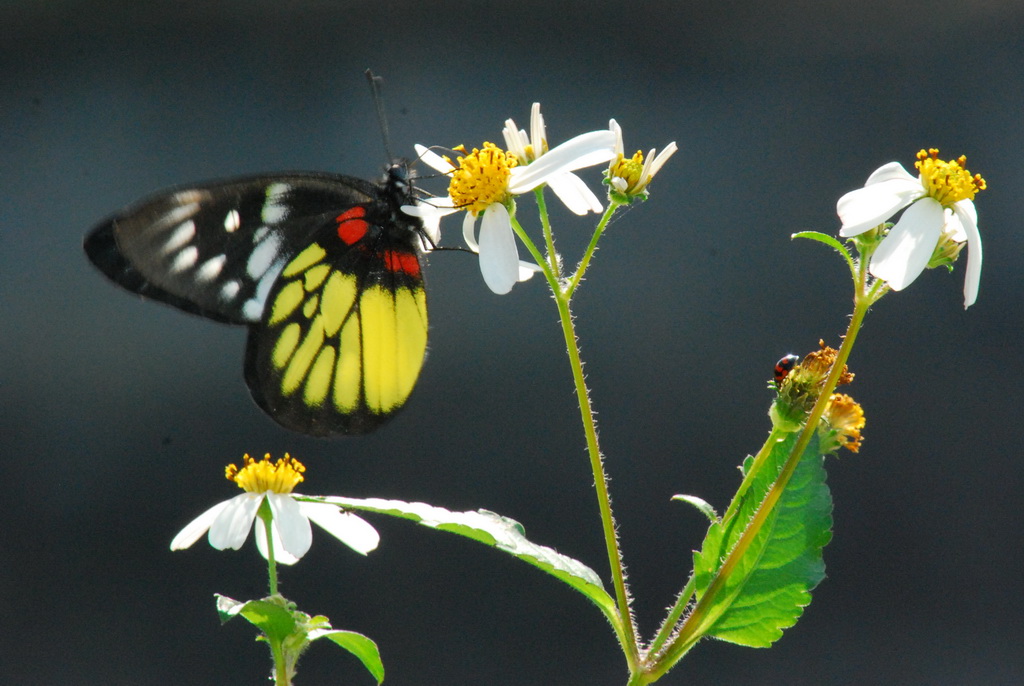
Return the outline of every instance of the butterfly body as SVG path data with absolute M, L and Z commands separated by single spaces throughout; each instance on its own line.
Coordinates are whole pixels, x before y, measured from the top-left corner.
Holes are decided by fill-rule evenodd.
M 372 431 L 399 410 L 412 391 L 425 355 L 427 336 L 426 300 L 421 265 L 426 238 L 420 219 L 404 214 L 400 207 L 415 204 L 415 192 L 403 164 L 394 164 L 380 183 L 334 174 L 300 172 L 240 178 L 166 191 L 141 201 L 94 228 L 84 241 L 87 255 L 109 278 L 132 292 L 217 321 L 249 326 L 244 376 L 254 399 L 278 424 L 309 435 L 357 434 Z

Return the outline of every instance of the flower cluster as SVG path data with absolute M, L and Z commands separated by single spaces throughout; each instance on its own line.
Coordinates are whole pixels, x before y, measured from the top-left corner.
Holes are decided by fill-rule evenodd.
M 819 340 L 819 349 L 808 354 L 786 374 L 783 380 L 777 387 L 778 395 L 770 410 L 770 415 L 775 426 L 790 431 L 798 430 L 825 387 L 827 378 L 837 359 L 838 351 Z M 855 375 L 844 365 L 837 381 L 837 385 L 846 385 L 852 383 Z
M 621 127 L 612 119 L 608 129 L 581 134 L 550 149 L 539 103 L 534 103 L 531 112 L 530 133 L 518 128 L 512 119 L 507 119 L 502 133 L 507 151 L 489 142 L 469 151 L 462 147 L 455 148 L 456 160 L 440 155 L 421 145 L 415 146 L 419 160 L 450 178 L 447 197 L 402 208 L 407 214 L 420 217 L 427 227 L 436 227 L 441 217 L 464 210 L 463 233 L 468 248 L 479 254 L 481 272 L 488 287 L 497 294 L 508 293 L 517 282 L 525 280 L 541 269 L 537 264 L 520 260 L 513 223 L 515 214 L 515 197 L 547 185 L 569 210 L 579 215 L 602 211 L 602 204 L 574 171 L 611 161 L 606 178 L 619 203 L 646 196 L 647 185 L 675 149 L 674 143 L 655 158 L 644 162 L 642 153 L 628 159 L 624 158 Z M 477 219 L 481 225 L 477 235 Z
M 677 150 L 676 142 L 672 142 L 656 155 L 656 149 L 651 149 L 646 158 L 640 150 L 629 158 L 625 158 L 621 127 L 613 118 L 610 122 L 610 128 L 616 135 L 615 157 L 608 170 L 606 181 L 611 189 L 610 193 L 621 203 L 628 203 L 638 198 L 645 200 L 647 196 L 647 186 L 665 163 Z

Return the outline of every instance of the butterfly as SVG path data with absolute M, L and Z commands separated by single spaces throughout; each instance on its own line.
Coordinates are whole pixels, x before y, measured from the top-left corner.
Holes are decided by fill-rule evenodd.
M 287 429 L 314 436 L 368 433 L 390 419 L 407 402 L 425 358 L 428 322 L 422 269 L 424 254 L 434 244 L 419 218 L 402 213 L 401 206 L 416 204 L 417 194 L 405 162 L 395 162 L 379 183 L 328 173 L 287 173 L 246 177 L 167 190 L 134 204 L 90 230 L 83 244 L 88 258 L 109 278 L 127 290 L 213 320 L 249 327 L 243 374 L 254 401 L 272 418 Z

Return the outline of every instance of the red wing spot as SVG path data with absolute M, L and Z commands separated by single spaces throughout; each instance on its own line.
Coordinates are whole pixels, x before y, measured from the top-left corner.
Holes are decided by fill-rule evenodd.
M 404 272 L 415 277 L 419 276 L 421 271 L 419 260 L 414 253 L 389 250 L 384 252 L 382 256 L 386 267 L 389 271 L 396 272 Z
M 367 212 L 366 207 L 362 205 L 357 205 L 350 208 L 338 216 L 335 220 L 340 223 L 354 219 L 361 219 L 365 217 Z
M 336 218 L 338 225 L 338 234 L 340 239 L 348 245 L 352 245 L 363 239 L 369 229 L 369 224 L 364 218 L 366 214 L 366 208 L 362 206 L 355 206 L 345 211 Z

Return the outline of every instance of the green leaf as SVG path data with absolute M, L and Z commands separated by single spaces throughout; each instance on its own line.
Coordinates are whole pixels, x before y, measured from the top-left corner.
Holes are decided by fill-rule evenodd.
M 729 575 L 709 610 L 701 633 L 744 646 L 767 647 L 780 638 L 783 629 L 793 626 L 811 600 L 810 591 L 825 577 L 822 549 L 831 539 L 832 501 L 825 479 L 822 456 L 815 437 L 809 445 L 773 511 Z M 695 587 L 698 600 L 704 595 L 722 564 L 739 539 L 782 468 L 797 438 L 795 432 L 776 445 L 754 478 L 734 516 L 711 525 L 700 552 L 694 555 Z
M 279 604 L 268 600 L 253 600 L 242 602 L 217 594 L 217 609 L 223 624 L 239 614 L 262 631 L 266 636 L 280 641 L 291 635 L 295 630 L 296 624 L 293 612 Z
M 843 244 L 837 239 L 830 235 L 815 231 L 803 231 L 792 234 L 790 238 L 803 238 L 817 241 L 825 244 L 833 248 L 843 256 L 852 272 L 856 272 L 853 260 L 849 252 Z
M 845 248 L 835 237 L 821 232 L 813 231 L 801 231 L 791 235 L 791 238 L 802 238 L 819 241 L 843 253 L 847 252 Z
M 670 499 L 676 500 L 690 504 L 697 509 L 709 519 L 713 524 L 717 519 L 717 513 L 710 503 L 696 496 L 681 494 L 677 494 Z
M 245 603 L 219 594 L 215 594 L 217 610 L 221 620 L 222 624 L 225 623 L 237 615 L 241 610 Z
M 314 629 L 309 632 L 309 641 L 325 638 L 345 649 L 358 658 L 380 685 L 384 679 L 384 668 L 377 645 L 374 641 L 362 634 L 351 631 L 327 629 Z
M 619 620 L 615 603 L 606 591 L 596 572 L 578 560 L 564 555 L 551 548 L 533 543 L 526 538 L 524 528 L 516 521 L 487 510 L 454 512 L 427 504 L 381 499 L 356 499 L 340 497 L 307 497 L 303 499 L 332 503 L 344 508 L 378 513 L 408 519 L 428 527 L 461 535 L 510 554 L 558 578 L 586 596 L 617 626 Z

